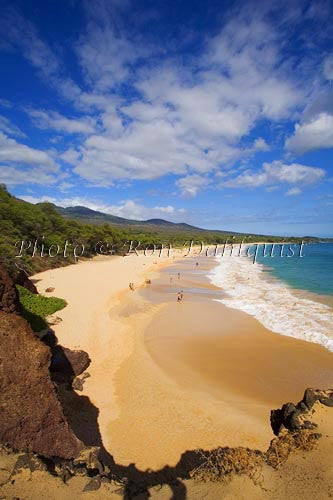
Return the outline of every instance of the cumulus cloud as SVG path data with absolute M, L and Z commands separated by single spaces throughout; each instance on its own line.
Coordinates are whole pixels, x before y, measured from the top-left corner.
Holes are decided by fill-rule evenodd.
M 77 119 L 69 118 L 60 114 L 60 113 L 53 111 L 47 111 L 29 109 L 27 112 L 32 119 L 35 125 L 40 128 L 46 129 L 50 129 L 55 130 L 59 132 L 65 132 L 71 134 L 79 133 L 82 134 L 92 134 L 95 130 L 96 124 L 94 119 L 90 117 L 86 117 Z
M 307 166 L 295 163 L 288 165 L 280 161 L 274 161 L 271 163 L 264 163 L 262 168 L 260 171 L 254 172 L 251 170 L 247 170 L 238 176 L 223 183 L 223 186 L 233 188 L 244 188 L 248 187 L 253 188 L 264 186 L 280 184 L 286 183 L 290 184 L 309 185 L 314 184 L 323 179 L 325 175 L 325 171 L 320 168 Z
M 192 175 L 212 172 L 226 166 L 245 155 L 259 151 L 269 151 L 269 146 L 261 137 L 256 140 L 251 151 L 236 143 L 253 128 L 258 119 L 268 118 L 274 121 L 287 116 L 300 100 L 300 93 L 292 82 L 282 81 L 277 76 L 268 78 L 261 62 L 261 48 L 254 46 L 249 53 L 242 56 L 247 71 L 234 68 L 233 73 L 228 77 L 221 73 L 222 66 L 236 64 L 237 55 L 235 46 L 229 59 L 221 61 L 221 67 L 202 70 L 197 81 L 192 81 L 193 66 L 179 71 L 168 66 L 143 72 L 134 84 L 143 96 L 129 105 L 110 106 L 103 114 L 104 132 L 89 137 L 82 145 L 80 151 L 82 156 L 74 171 L 94 184 L 109 185 L 120 179 L 153 179 L 167 174 Z M 124 124 L 118 117 L 119 111 L 127 117 L 128 122 Z M 270 51 L 272 75 L 275 71 L 273 65 L 277 63 Z M 232 44 L 231 38 L 227 43 Z
M 9 166 L 0 164 L 0 183 L 3 183 L 9 186 L 14 186 L 30 184 L 43 185 L 51 185 L 56 183 L 62 175 L 55 175 L 51 172 L 49 167 L 42 166 L 26 168 L 20 168 L 16 166 Z
M 301 189 L 296 187 L 290 189 L 286 192 L 286 196 L 292 196 L 297 195 L 301 193 Z
M 195 174 L 189 175 L 178 180 L 176 184 L 180 189 L 184 197 L 192 197 L 196 195 L 198 191 L 210 184 L 210 180 L 208 178 Z
M 262 137 L 255 140 L 252 149 L 242 147 L 239 141 L 251 131 L 259 119 L 275 121 L 289 117 L 304 95 L 295 80 L 287 75 L 279 53 L 281 40 L 275 28 L 257 12 L 250 23 L 244 12 L 227 21 L 220 33 L 205 42 L 204 49 L 196 60 L 191 60 L 185 65 L 179 65 L 170 60 L 157 58 L 161 50 L 127 37 L 126 32 L 117 26 L 117 10 L 106 2 L 98 2 L 93 8 L 86 2 L 87 28 L 76 44 L 75 49 L 90 91 L 83 91 L 71 80 L 64 77 L 61 63 L 55 53 L 39 36 L 32 24 L 22 19 L 8 27 L 12 42 L 21 48 L 25 56 L 60 93 L 70 99 L 78 109 L 94 107 L 97 116 L 82 116 L 78 119 L 66 117 L 52 111 L 36 110 L 29 111 L 37 126 L 69 133 L 80 133 L 88 136 L 76 148 L 64 153 L 61 158 L 74 166 L 74 172 L 94 185 L 109 186 L 115 182 L 139 179 L 153 179 L 170 174 L 180 175 L 179 186 L 187 195 L 195 195 L 200 187 L 194 185 L 198 177 L 227 168 L 238 159 L 260 151 L 269 151 L 269 146 Z M 134 90 L 131 102 L 116 92 L 120 82 L 125 82 Z M 98 131 L 95 124 L 97 118 L 99 125 Z
M 49 153 L 38 149 L 32 148 L 16 141 L 0 131 L 0 182 L 13 186 L 27 183 L 43 185 L 47 185 L 52 184 L 64 177 L 65 174 L 61 173 L 59 167 Z
M 32 164 L 37 164 L 47 166 L 51 169 L 56 167 L 53 159 L 47 152 L 36 149 L 22 144 L 0 132 L 0 161 L 3 162 L 15 163 Z
M 263 152 L 271 150 L 270 149 L 270 147 L 267 143 L 263 138 L 260 137 L 255 140 L 253 145 L 252 147 L 252 151 L 261 151 Z
M 63 133 L 83 135 L 75 138 L 75 146 L 59 153 L 60 159 L 69 164 L 76 174 L 96 186 L 109 186 L 134 180 L 149 180 L 172 174 L 178 176 L 177 185 L 185 196 L 195 196 L 201 188 L 209 186 L 209 179 L 216 174 L 225 177 L 237 160 L 247 159 L 258 152 L 268 152 L 271 146 L 261 137 L 251 138 L 252 146 L 244 146 L 246 139 L 259 122 L 267 121 L 275 123 L 292 118 L 306 95 L 304 81 L 297 80 L 295 61 L 284 53 L 285 43 L 283 32 L 289 22 L 285 16 L 281 31 L 270 19 L 267 9 L 236 8 L 213 38 L 207 37 L 199 54 L 180 64 L 176 57 L 168 57 L 168 50 L 129 35 L 118 18 L 118 12 L 127 7 L 127 3 L 98 1 L 83 3 L 87 21 L 84 31 L 74 45 L 74 51 L 82 70 L 82 88 L 64 74 L 64 67 L 57 53 L 41 38 L 33 25 L 17 13 L 15 18 L 7 13 L 3 16 L 9 40 L 38 71 L 42 78 L 76 107 L 76 118 L 45 110 L 29 110 L 35 125 Z M 274 176 L 265 166 L 261 174 L 248 171 L 228 183 L 267 185 Z M 287 141 L 287 148 L 300 152 L 310 133 L 302 129 L 308 122 L 296 125 L 295 134 Z M 328 58 L 324 65 L 324 74 L 330 74 L 330 63 Z M 326 131 L 324 143 L 331 144 L 331 134 Z M 319 123 L 320 134 L 322 138 L 323 125 Z
M 296 124 L 294 133 L 286 142 L 286 148 L 298 154 L 302 154 L 308 151 L 325 148 L 333 148 L 333 114 L 321 113 L 310 121 L 302 124 Z

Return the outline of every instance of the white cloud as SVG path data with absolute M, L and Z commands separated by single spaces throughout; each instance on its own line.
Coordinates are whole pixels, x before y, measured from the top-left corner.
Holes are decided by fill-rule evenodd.
M 59 166 L 55 163 L 51 155 L 47 152 L 33 148 L 20 143 L 0 132 L 0 182 L 4 183 L 11 186 L 29 183 L 33 184 L 46 185 L 52 184 L 63 178 L 65 174 L 60 172 Z
M 51 111 L 45 112 L 47 111 L 29 109 L 28 112 L 29 116 L 33 119 L 35 126 L 45 129 L 52 129 L 60 132 L 64 132 L 72 134 L 78 133 L 85 134 L 90 134 L 95 131 L 96 125 L 95 120 L 90 117 L 86 117 L 78 119 L 68 118 L 64 116 L 57 112 Z
M 192 197 L 196 195 L 198 191 L 210 184 L 210 180 L 209 179 L 196 174 L 192 174 L 194 175 L 189 175 L 178 180 L 176 184 L 181 190 L 183 196 L 188 197 Z
M 132 65 L 137 59 L 154 56 L 149 48 L 136 44 L 134 40 L 125 39 L 121 33 L 116 33 L 108 15 L 109 8 L 103 4 L 103 16 L 97 8 L 95 13 L 90 9 L 87 35 L 79 41 L 77 49 L 86 77 L 94 90 L 90 93 L 81 93 L 76 102 L 96 106 L 100 109 L 100 120 L 104 130 L 89 137 L 81 145 L 74 171 L 94 185 L 111 186 L 116 181 L 125 181 L 138 179 L 155 179 L 171 173 L 186 177 L 213 173 L 218 170 L 227 169 L 237 160 L 260 151 L 268 151 L 270 146 L 260 137 L 255 140 L 251 149 L 239 146 L 239 140 L 250 132 L 260 118 L 275 121 L 290 117 L 303 97 L 303 93 L 285 69 L 287 62 L 280 57 L 279 36 L 272 26 L 260 18 L 254 19 L 251 26 L 245 17 L 239 16 L 228 22 L 219 35 L 212 40 L 207 40 L 205 52 L 192 64 L 179 66 L 168 60 L 147 68 L 143 63 L 139 72 L 135 72 Z M 119 96 L 107 94 L 106 89 L 114 88 L 123 79 L 141 94 L 129 104 Z M 198 191 L 192 187 L 186 194 L 193 195 Z
M 47 166 L 51 169 L 57 170 L 53 159 L 47 152 L 32 148 L 23 144 L 22 144 L 0 132 L 0 161 L 3 162 L 17 163 L 30 164 L 35 164 Z
M 296 187 L 290 189 L 286 192 L 286 196 L 292 196 L 297 195 L 301 193 L 301 189 L 300 189 Z
M 263 138 L 259 137 L 254 142 L 252 149 L 252 151 L 264 151 L 262 152 L 268 151 L 270 150 L 270 146 L 267 143 Z
M 0 130 L 11 136 L 22 137 L 26 137 L 26 136 L 18 127 L 11 123 L 9 119 L 4 116 L 0 116 Z
M 9 186 L 13 186 L 30 184 L 45 185 L 50 185 L 55 183 L 61 176 L 58 175 L 56 176 L 51 172 L 49 167 L 43 167 L 43 166 L 27 168 L 23 169 L 18 167 L 12 166 L 0 165 L 0 183 L 3 183 Z
M 286 183 L 289 184 L 310 185 L 322 180 L 325 175 L 325 171 L 320 168 L 307 166 L 295 163 L 289 165 L 285 164 L 280 161 L 274 161 L 271 163 L 264 163 L 262 168 L 259 172 L 254 172 L 251 170 L 247 170 L 234 179 L 231 179 L 224 182 L 222 186 L 234 188 L 243 188 L 248 187 L 252 188 Z
M 75 172 L 95 184 L 112 185 L 114 180 L 142 179 L 154 179 L 172 173 L 181 175 L 186 173 L 188 166 L 199 172 L 211 171 L 214 167 L 213 159 L 194 144 L 178 137 L 176 128 L 169 122 L 161 120 L 143 124 L 133 123 L 119 139 L 101 135 L 93 135 L 88 138 L 81 149 L 82 159 L 76 165 Z
M 89 114 L 73 119 L 53 111 L 33 110 L 29 112 L 39 127 L 53 129 L 61 132 L 84 134 L 89 137 L 78 138 L 76 148 L 70 148 L 59 156 L 62 160 L 73 166 L 75 173 L 97 186 L 110 186 L 120 181 L 155 179 L 170 174 L 180 176 L 177 185 L 186 196 L 195 196 L 200 188 L 209 185 L 208 177 L 219 172 L 222 177 L 228 174 L 233 163 L 258 153 L 269 151 L 270 145 L 261 137 L 256 138 L 251 147 L 244 147 L 242 139 L 252 131 L 260 120 L 275 122 L 291 118 L 306 95 L 305 84 L 295 76 L 295 60 L 287 58 L 283 52 L 285 45 L 283 33 L 268 20 L 267 10 L 243 8 L 234 11 L 218 34 L 205 40 L 202 54 L 180 65 L 175 58 L 169 58 L 167 47 L 161 57 L 160 49 L 128 37 L 117 23 L 117 11 L 123 7 L 112 2 L 84 2 L 87 20 L 85 33 L 74 46 L 83 72 L 86 92 L 63 74 L 63 65 L 54 50 L 41 40 L 32 24 L 20 17 L 8 21 L 8 32 L 13 44 L 21 48 L 25 57 L 60 94 L 70 100 L 80 112 L 94 112 L 94 118 Z M 273 179 L 273 174 L 265 170 L 260 174 L 247 171 L 228 183 L 267 185 L 268 176 Z M 124 95 L 119 86 L 125 82 L 131 91 Z M 297 147 L 297 129 L 294 137 L 288 140 Z
M 75 165 L 78 161 L 80 157 L 80 153 L 76 150 L 74 148 L 70 148 L 60 155 L 60 157 L 61 159 L 66 162 L 66 163 Z
M 298 154 L 302 154 L 308 151 L 325 148 L 333 148 L 333 115 L 322 112 L 310 121 L 302 124 L 296 124 L 294 133 L 286 142 L 286 148 Z

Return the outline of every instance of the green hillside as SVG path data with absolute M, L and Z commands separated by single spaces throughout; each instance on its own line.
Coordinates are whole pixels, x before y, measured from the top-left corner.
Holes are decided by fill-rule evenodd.
M 74 249 L 84 244 L 84 257 L 90 257 L 96 254 L 96 243 L 106 241 L 113 245 L 113 252 L 120 254 L 126 252 L 127 246 L 124 242 L 132 240 L 141 242 L 141 248 L 149 244 L 180 246 L 189 241 L 202 241 L 206 244 L 224 244 L 227 238 L 235 243 L 239 242 L 244 238 L 244 234 L 204 230 L 185 224 L 176 224 L 159 219 L 153 219 L 146 221 L 132 221 L 88 209 L 84 207 L 75 207 L 68 209 L 61 209 L 50 203 L 40 203 L 36 205 L 21 200 L 11 195 L 4 185 L 0 185 L 0 258 L 9 270 L 16 271 L 15 263 L 29 272 L 34 272 L 49 268 L 62 266 L 75 262 Z M 246 235 L 246 241 L 276 241 L 282 238 L 260 235 Z M 93 219 L 99 219 L 99 224 L 87 223 Z M 68 247 L 65 252 L 65 243 L 68 239 Z M 22 240 L 26 241 L 21 252 Z M 58 255 L 55 255 L 57 251 L 57 245 L 59 245 Z M 52 258 L 47 254 L 51 251 Z M 79 251 L 76 256 L 81 257 Z
M 87 223 L 100 225 L 106 223 L 121 227 L 126 227 L 130 226 L 141 227 L 147 230 L 165 230 L 167 229 L 184 231 L 207 232 L 211 231 L 203 229 L 184 223 L 175 223 L 162 219 L 151 219 L 143 221 L 128 219 L 97 211 L 81 206 L 68 207 L 66 208 L 55 206 L 55 208 L 62 217 L 78 220 Z M 225 231 L 215 231 L 221 233 L 225 234 Z

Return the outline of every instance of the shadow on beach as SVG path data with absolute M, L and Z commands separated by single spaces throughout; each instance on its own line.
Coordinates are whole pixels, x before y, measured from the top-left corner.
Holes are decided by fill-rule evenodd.
M 123 498 L 127 500 L 134 498 L 146 499 L 151 496 L 148 489 L 155 486 L 161 487 L 168 484 L 172 492 L 172 500 L 182 500 L 187 498 L 185 484 L 180 480 L 185 479 L 190 479 L 190 472 L 200 465 L 200 459 L 198 455 L 195 451 L 187 451 L 183 453 L 179 461 L 175 467 L 166 466 L 159 470 L 155 471 L 149 470 L 143 471 L 138 469 L 134 463 L 127 466 L 117 464 L 112 456 L 104 447 L 101 436 L 98 423 L 98 417 L 99 411 L 97 407 L 93 405 L 87 396 L 80 396 L 74 391 L 59 385 L 58 396 L 64 409 L 64 411 L 75 434 L 86 446 L 98 446 L 100 449 L 99 458 L 104 466 L 108 466 L 112 477 L 123 485 Z

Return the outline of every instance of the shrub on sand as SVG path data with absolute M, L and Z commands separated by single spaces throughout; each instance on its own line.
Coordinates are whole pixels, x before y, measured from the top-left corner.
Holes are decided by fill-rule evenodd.
M 19 294 L 23 317 L 29 322 L 33 330 L 37 332 L 49 327 L 45 318 L 55 312 L 64 308 L 67 304 L 65 300 L 57 297 L 46 297 L 42 295 L 37 295 L 32 293 L 18 284 L 17 287 Z

